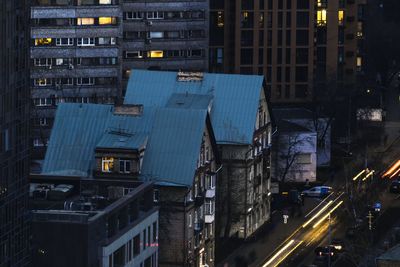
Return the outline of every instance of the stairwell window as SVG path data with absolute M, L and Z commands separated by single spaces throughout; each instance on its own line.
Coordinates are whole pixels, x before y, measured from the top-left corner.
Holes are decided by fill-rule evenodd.
M 102 160 L 102 172 L 112 172 L 114 168 L 114 158 L 110 157 L 103 157 Z

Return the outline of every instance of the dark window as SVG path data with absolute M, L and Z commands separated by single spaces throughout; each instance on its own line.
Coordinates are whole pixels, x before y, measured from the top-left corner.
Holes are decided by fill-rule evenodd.
M 290 48 L 286 48 L 286 60 L 285 58 L 286 64 L 290 64 L 291 60 L 291 50 Z
M 272 46 L 272 30 L 268 30 L 267 35 L 267 44 L 268 46 Z
M 308 30 L 296 30 L 296 44 L 299 45 L 308 45 Z
M 283 23 L 283 12 L 278 12 L 278 27 L 281 28 Z
M 283 1 L 281 0 L 279 1 L 278 2 L 278 9 L 283 9 Z
M 282 64 L 282 48 L 278 48 L 277 51 L 277 64 Z
M 307 64 L 308 62 L 308 48 L 297 48 L 296 51 L 296 64 Z
M 253 46 L 253 30 L 243 30 L 245 31 L 241 31 L 241 45 L 244 46 Z
M 254 8 L 254 0 L 242 0 L 241 2 L 242 10 L 253 10 Z
M 303 84 L 297 84 L 295 88 L 295 97 L 298 98 L 306 98 L 308 94 L 308 90 L 307 85 Z
M 264 1 L 265 0 L 259 0 L 259 9 L 264 9 L 265 8 Z
M 283 36 L 282 38 L 283 33 L 282 35 L 282 30 L 279 30 L 278 33 L 278 46 L 282 46 L 282 40 Z
M 276 68 L 277 72 L 277 76 L 276 79 L 277 77 L 277 82 L 281 82 L 282 80 L 282 68 L 280 67 L 278 67 Z
M 259 51 L 258 60 L 258 64 L 261 65 L 262 65 L 264 60 L 263 61 L 264 57 L 264 49 L 260 48 Z
M 320 62 L 326 62 L 326 47 L 318 47 L 317 50 L 317 61 Z
M 291 12 L 287 12 L 286 15 L 286 27 L 289 28 L 291 27 Z
M 140 234 L 139 234 L 135 236 L 133 240 L 133 250 L 134 256 L 136 256 L 140 254 Z
M 317 44 L 321 45 L 322 44 L 326 44 L 327 36 L 327 31 L 326 27 L 318 27 L 317 30 Z
M 290 67 L 286 67 L 285 70 L 285 82 L 290 82 Z
M 253 49 L 241 49 L 241 58 L 240 63 L 243 65 L 249 64 L 253 64 Z
M 268 9 L 272 10 L 273 8 L 273 0 L 268 0 Z
M 273 49 L 269 48 L 267 50 L 267 64 L 270 64 L 268 65 L 272 64 L 272 50 Z
M 286 45 L 289 46 L 290 46 L 291 42 L 291 31 L 290 30 L 286 30 Z
M 260 47 L 264 46 L 264 31 L 260 31 L 259 34 L 259 46 L 262 46 Z
M 309 7 L 309 0 L 297 0 L 297 9 L 308 9 Z
M 290 85 L 285 85 L 285 98 L 290 98 Z
M 306 66 L 297 66 L 296 69 L 296 82 L 307 82 L 308 80 L 308 67 Z
M 143 245 L 142 243 L 143 247 L 143 250 L 145 250 L 147 245 L 146 241 L 147 243 L 146 238 L 146 229 L 144 229 L 143 232 Z
M 343 45 L 344 43 L 344 35 L 345 37 L 344 31 L 344 27 L 342 26 L 338 28 L 338 43 L 339 45 Z
M 296 21 L 297 27 L 303 27 L 308 28 L 309 24 L 309 13 L 307 12 L 297 12 L 296 15 Z
M 286 3 L 286 7 L 287 9 L 291 9 L 291 1 L 293 0 L 287 0 Z

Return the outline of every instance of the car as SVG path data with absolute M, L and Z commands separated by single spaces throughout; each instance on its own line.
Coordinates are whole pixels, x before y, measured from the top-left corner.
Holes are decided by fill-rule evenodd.
M 318 247 L 317 247 L 314 252 L 315 252 L 316 256 L 321 257 L 326 257 L 330 255 L 333 259 L 334 256 L 336 256 L 336 249 L 332 246 L 328 246 L 320 247 L 322 246 Z
M 332 187 L 326 186 L 318 186 L 307 190 L 302 191 L 303 196 L 308 197 L 323 197 L 331 193 L 332 191 Z
M 343 240 L 339 239 L 333 239 L 332 238 L 331 245 L 335 250 L 337 252 L 341 252 L 343 251 L 345 246 L 344 245 L 344 244 Z
M 400 179 L 398 179 L 393 181 L 392 180 L 389 191 L 392 193 L 400 193 Z

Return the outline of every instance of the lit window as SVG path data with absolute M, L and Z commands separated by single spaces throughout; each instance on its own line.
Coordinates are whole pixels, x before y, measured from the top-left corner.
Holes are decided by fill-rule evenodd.
M 363 35 L 363 26 L 362 22 L 358 21 L 360 22 L 357 22 L 357 37 L 362 37 Z
M 343 25 L 344 21 L 344 12 L 343 10 L 339 10 L 338 13 L 338 21 L 339 25 Z
M 116 24 L 116 19 L 113 17 L 99 17 L 99 25 L 105 25 Z
M 52 80 L 49 78 L 38 78 L 40 79 L 36 79 L 34 80 L 35 86 L 47 86 L 52 84 Z
M 359 69 L 362 65 L 362 57 L 357 57 L 356 61 L 356 65 Z
M 111 4 L 111 0 L 99 0 L 99 4 Z
M 39 46 L 50 45 L 52 41 L 52 38 L 36 38 L 35 41 L 35 46 Z
M 163 58 L 163 51 L 159 50 L 154 50 L 156 51 L 149 51 L 147 55 L 150 58 Z
M 317 25 L 320 26 L 325 26 L 327 22 L 327 12 L 324 8 L 323 10 L 318 10 L 317 13 Z
M 149 32 L 148 35 L 149 38 L 163 38 L 164 36 L 164 32 Z
M 219 27 L 223 27 L 224 25 L 224 16 L 222 11 L 219 11 L 217 14 L 217 26 Z
M 77 25 L 94 25 L 94 18 L 77 18 Z
M 111 172 L 113 171 L 114 163 L 114 158 L 110 157 L 103 157 L 102 160 L 102 172 Z

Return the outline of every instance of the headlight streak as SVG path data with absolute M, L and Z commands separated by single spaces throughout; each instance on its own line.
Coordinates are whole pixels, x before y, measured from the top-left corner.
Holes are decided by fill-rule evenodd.
M 334 192 L 332 192 L 326 197 L 315 207 L 306 215 L 305 216 L 304 218 L 306 218 L 313 212 L 328 199 Z
M 293 239 L 291 240 L 282 248 L 276 253 L 275 254 L 271 259 L 267 261 L 268 262 L 264 264 L 263 267 L 266 267 L 272 262 L 281 254 L 291 245 L 296 241 Z
M 278 266 L 281 262 L 285 260 L 289 255 L 301 245 L 304 241 L 300 241 L 297 245 L 284 256 L 275 266 L 274 264 L 274 267 Z
M 304 228 L 309 224 L 316 218 L 331 205 L 334 202 L 331 200 L 326 204 L 328 205 L 326 205 L 313 216 L 313 217 L 301 226 Z
M 369 172 L 362 180 L 363 181 L 364 181 L 369 177 L 375 173 L 375 170 L 373 170 Z
M 340 201 L 337 205 L 324 216 L 315 224 L 314 223 L 313 228 L 317 227 L 317 226 L 327 218 L 328 218 L 329 215 L 340 206 L 343 202 L 344 201 Z
M 395 176 L 400 172 L 400 168 L 390 176 L 389 179 L 391 179 Z
M 356 181 L 362 174 L 366 172 L 365 168 L 364 170 L 363 170 L 360 172 L 354 177 L 353 176 L 353 181 Z
M 385 177 L 394 174 L 392 173 L 396 170 L 399 171 L 397 170 L 400 166 L 400 160 L 399 160 L 389 168 L 390 169 L 386 171 L 382 176 L 383 177 Z

